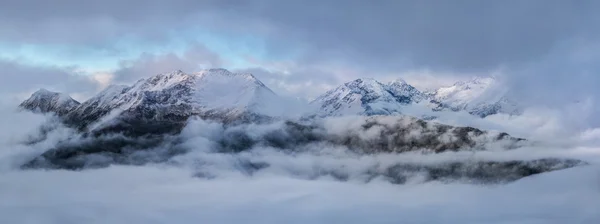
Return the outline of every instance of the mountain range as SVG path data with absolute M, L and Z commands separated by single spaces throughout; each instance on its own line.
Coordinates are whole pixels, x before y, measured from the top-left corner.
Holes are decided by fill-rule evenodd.
M 482 100 L 482 96 L 493 83 L 494 79 L 475 79 L 429 92 L 423 92 L 400 79 L 385 84 L 373 79 L 357 79 L 328 91 L 313 101 L 303 117 L 290 117 L 289 102 L 276 94 L 252 74 L 231 72 L 224 69 L 208 69 L 193 73 L 178 71 L 155 75 L 137 82 L 130 86 L 120 85 L 110 86 L 91 98 L 81 103 L 64 94 L 41 90 L 36 92 L 19 106 L 23 110 L 56 115 L 67 126 L 76 129 L 81 135 L 60 143 L 22 166 L 25 168 L 49 168 L 78 169 L 106 166 L 112 164 L 139 164 L 164 161 L 171 157 L 189 151 L 180 145 L 181 139 L 180 133 L 189 125 L 190 119 L 208 120 L 222 124 L 225 131 L 216 140 L 215 153 L 237 153 L 251 151 L 257 147 L 266 147 L 293 153 L 303 152 L 315 144 L 343 147 L 353 153 L 368 154 L 419 152 L 424 153 L 439 153 L 451 151 L 478 151 L 498 148 L 509 150 L 532 144 L 525 139 L 513 137 L 506 133 L 482 130 L 470 127 L 455 127 L 424 120 L 417 117 L 404 115 L 404 108 L 408 106 L 420 106 L 432 111 L 450 111 L 471 113 L 475 119 L 499 113 L 518 114 L 517 106 L 501 95 L 490 102 Z M 547 160 L 479 163 L 475 164 L 481 172 L 472 173 L 470 168 L 462 165 L 442 168 L 426 166 L 407 166 L 399 164 L 393 168 L 397 175 L 403 174 L 397 169 L 405 169 L 428 172 L 434 176 L 478 179 L 487 182 L 515 180 L 528 175 L 585 164 L 578 160 L 545 159 Z M 153 151 L 159 148 L 167 149 L 155 152 L 159 155 L 139 157 L 139 152 Z M 249 126 L 260 126 L 269 131 L 251 132 L 243 131 Z M 496 172 L 508 174 L 498 176 Z
M 81 130 L 94 131 L 108 130 L 117 131 L 124 131 L 131 134 L 166 133 L 182 128 L 186 123 L 189 117 L 196 116 L 206 119 L 218 120 L 226 123 L 246 121 L 257 121 L 276 116 L 277 108 L 279 100 L 276 94 L 251 74 L 232 73 L 224 69 L 211 69 L 189 74 L 179 71 L 156 75 L 149 78 L 140 80 L 131 86 L 115 85 L 110 86 L 85 102 L 80 103 L 63 94 L 41 90 L 34 93 L 31 98 L 23 102 L 20 107 L 30 111 L 51 112 L 56 113 L 67 125 L 75 127 Z M 47 100 L 61 97 L 62 100 Z
M 23 109 L 45 113 L 54 113 L 64 118 L 67 123 L 75 124 L 81 128 L 93 123 L 97 126 L 109 123 L 111 119 L 106 119 L 109 113 L 118 113 L 121 120 L 133 117 L 145 117 L 157 122 L 165 120 L 185 122 L 190 115 L 230 122 L 241 120 L 285 116 L 287 104 L 282 103 L 287 100 L 280 97 L 254 76 L 247 73 L 233 73 L 223 69 L 209 69 L 190 74 L 179 71 L 156 75 L 150 78 L 140 80 L 131 86 L 112 85 L 85 102 L 79 103 L 67 95 L 53 92 L 43 89 L 36 92 L 19 106 Z M 520 113 L 519 106 L 502 95 L 488 95 L 495 82 L 495 78 L 475 78 L 466 82 L 458 82 L 451 86 L 443 87 L 433 91 L 421 91 L 401 79 L 386 83 L 369 78 L 363 78 L 345 83 L 321 95 L 310 103 L 313 109 L 304 111 L 305 116 L 315 115 L 321 117 L 351 115 L 393 115 L 404 114 L 403 109 L 409 105 L 418 105 L 433 111 L 444 111 L 465 112 L 480 117 L 501 113 L 515 115 Z M 106 118 L 98 124 L 100 118 Z M 418 117 L 419 115 L 409 114 Z
M 433 111 L 450 111 L 459 112 L 463 111 L 481 118 L 500 113 L 512 115 L 517 115 L 521 113 L 519 106 L 503 95 L 489 94 L 494 88 L 496 79 L 490 78 L 475 78 L 466 82 L 457 82 L 453 85 L 432 91 L 423 92 L 401 79 L 387 83 L 383 83 L 371 78 L 353 80 L 325 93 L 312 102 L 320 108 L 316 113 L 322 116 L 357 115 L 386 115 L 403 114 L 403 109 L 408 105 L 418 105 Z M 421 117 L 422 116 L 413 114 L 413 116 Z

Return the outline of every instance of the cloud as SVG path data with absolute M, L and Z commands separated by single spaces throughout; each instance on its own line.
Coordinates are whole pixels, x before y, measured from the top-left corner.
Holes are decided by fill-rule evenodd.
M 599 196 L 595 183 L 596 179 L 587 179 L 597 173 L 590 169 L 576 169 L 529 179 L 513 185 L 492 188 L 468 185 L 431 184 L 420 186 L 398 186 L 381 183 L 362 184 L 335 182 L 327 180 L 309 181 L 283 177 L 228 178 L 224 179 L 206 180 L 191 177 L 185 170 L 159 167 L 130 167 L 116 166 L 105 169 L 76 172 L 54 171 L 37 171 L 0 174 L 0 182 L 3 186 L 0 219 L 4 223 L 105 223 L 194 223 L 199 221 L 214 223 L 394 223 L 399 221 L 419 223 L 561 223 L 569 222 L 594 223 L 600 218 L 597 213 L 598 203 L 594 199 Z
M 50 5 L 39 1 L 9 1 L 0 12 L 3 22 L 4 32 L 12 32 L 1 36 L 22 42 L 35 38 L 43 39 L 53 35 L 67 43 L 73 43 L 75 37 L 84 41 L 109 41 L 113 38 L 134 34 L 141 38 L 152 39 L 170 31 L 182 30 L 186 28 L 201 27 L 222 33 L 239 34 L 243 33 L 264 37 L 269 51 L 275 54 L 292 51 L 306 53 L 304 60 L 309 61 L 328 59 L 333 61 L 352 59 L 365 65 L 385 65 L 389 67 L 427 67 L 437 70 L 470 71 L 486 71 L 502 65 L 519 65 L 538 60 L 556 46 L 577 38 L 592 38 L 598 35 L 596 31 L 588 28 L 600 21 L 594 10 L 596 2 L 573 3 L 560 1 L 508 1 L 485 3 L 477 1 L 466 1 L 434 4 L 421 1 L 383 1 L 376 4 L 369 4 L 362 1 L 341 1 L 329 0 L 306 4 L 301 1 L 283 3 L 278 1 L 264 0 L 250 2 L 234 1 L 196 1 L 180 0 L 167 3 L 160 1 L 106 1 L 101 4 L 87 4 L 72 0 L 62 0 Z M 69 28 L 73 27 L 73 23 L 90 25 L 81 29 L 58 30 L 64 32 L 49 32 L 57 23 Z M 46 5 L 34 8 L 28 7 L 32 2 Z M 146 29 L 160 32 L 148 33 Z
M 0 60 L 0 72 L 2 80 L 0 83 L 0 98 L 6 102 L 17 102 L 29 96 L 27 95 L 41 88 L 77 95 L 88 96 L 95 93 L 100 86 L 93 76 L 86 76 L 86 74 L 77 72 L 75 68 L 53 67 L 29 65 L 25 65 L 15 61 Z
M 249 68 L 239 69 L 235 71 L 252 73 L 271 88 L 277 92 L 282 94 L 294 96 L 311 100 L 328 91 L 342 84 L 360 78 L 375 78 L 383 82 L 393 81 L 401 78 L 417 88 L 423 90 L 435 89 L 444 86 L 450 86 L 465 76 L 465 74 L 442 74 L 436 73 L 426 70 L 418 70 L 402 72 L 384 72 L 362 68 L 359 66 L 350 66 L 322 63 L 310 63 L 304 64 L 293 61 L 278 60 L 270 61 L 260 60 L 253 58 L 247 58 Z
M 0 130 L 0 173 L 0 223 L 60 223 L 83 222 L 138 223 L 158 222 L 185 223 L 201 221 L 216 223 L 279 223 L 283 222 L 302 223 L 395 223 L 400 220 L 424 223 L 452 222 L 459 223 L 478 222 L 491 223 L 553 223 L 575 222 L 594 223 L 599 220 L 597 199 L 599 191 L 598 166 L 600 159 L 597 148 L 562 147 L 532 147 L 503 151 L 475 151 L 428 154 L 417 153 L 361 155 L 350 153 L 345 148 L 322 144 L 313 145 L 304 153 L 293 153 L 261 146 L 239 153 L 216 153 L 220 140 L 240 131 L 253 137 L 261 138 L 274 135 L 269 133 L 284 133 L 281 123 L 263 125 L 253 124 L 230 128 L 221 124 L 193 119 L 174 143 L 186 148 L 186 153 L 177 155 L 166 162 L 132 165 L 112 165 L 106 168 L 75 171 L 55 170 L 17 170 L 18 165 L 60 143 L 76 144 L 85 141 L 70 130 L 57 125 L 55 118 L 28 113 L 17 113 L 11 108 L 0 107 L 0 123 L 4 124 Z M 396 163 L 439 164 L 455 161 L 467 163 L 480 160 L 501 161 L 538 159 L 549 156 L 585 159 L 590 165 L 528 177 L 510 184 L 489 187 L 459 182 L 423 182 L 419 175 L 415 175 L 404 185 L 396 185 L 383 178 L 368 179 L 370 173 Z M 367 139 L 377 137 L 375 132 L 360 130 L 366 123 L 355 117 L 326 119 L 324 126 L 325 131 L 337 134 L 353 133 Z M 154 156 L 165 156 L 164 151 L 174 152 L 160 148 L 136 152 L 138 157 L 152 160 Z M 43 141 L 23 146 L 22 141 L 40 137 L 40 126 L 52 126 Z M 465 215 L 464 210 L 476 211 Z M 375 118 L 393 120 L 399 118 Z
M 0 122 L 3 128 L 0 129 L 0 173 L 10 170 L 14 170 L 24 163 L 41 154 L 59 142 L 65 140 L 74 134 L 73 130 L 68 129 L 61 125 L 55 117 L 41 115 L 28 112 L 20 112 L 16 110 L 15 105 L 11 104 L 6 104 L 0 101 Z M 25 144 L 36 140 L 37 144 Z M 49 131 L 46 133 L 43 131 Z
M 168 36 L 165 31 L 168 27 L 175 29 L 186 16 L 197 10 L 200 5 L 209 1 L 182 1 L 166 2 L 154 0 L 148 1 L 134 1 L 122 2 L 111 0 L 101 3 L 85 3 L 73 0 L 60 0 L 50 4 L 44 1 L 31 0 L 19 1 L 7 0 L 0 11 L 1 17 L 0 27 L 4 27 L 0 33 L 4 40 L 31 43 L 57 43 L 80 44 L 91 44 L 97 46 L 106 46 L 107 41 L 129 36 L 136 36 L 146 40 L 161 40 Z M 39 7 L 30 7 L 35 4 Z
M 593 62 L 597 51 L 599 31 L 589 28 L 600 25 L 600 17 L 593 9 L 600 7 L 596 1 L 571 2 L 559 1 L 500 1 L 496 2 L 464 1 L 448 3 L 421 1 L 383 1 L 373 4 L 358 0 L 345 1 L 327 0 L 307 4 L 302 1 L 283 2 L 273 0 L 245 1 L 201 1 L 179 0 L 166 2 L 157 0 L 147 1 L 135 0 L 126 2 L 111 0 L 90 4 L 72 0 L 62 0 L 49 4 L 43 1 L 6 1 L 0 12 L 0 41 L 13 44 L 83 45 L 88 47 L 115 50 L 122 39 L 135 40 L 130 44 L 143 43 L 138 46 L 161 45 L 175 41 L 197 41 L 190 37 L 201 34 L 228 40 L 250 38 L 258 39 L 260 44 L 245 44 L 252 52 L 274 63 L 292 61 L 295 68 L 288 71 L 291 75 L 278 77 L 283 79 L 271 82 L 295 92 L 302 92 L 312 97 L 320 86 L 340 84 L 356 76 L 331 71 L 336 70 L 366 71 L 367 76 L 387 79 L 391 75 L 403 76 L 410 72 L 426 70 L 436 78 L 445 79 L 450 74 L 457 76 L 487 75 L 501 70 L 516 97 L 530 104 L 549 106 L 569 103 L 575 99 L 590 97 L 598 104 L 597 91 L 593 84 L 597 82 L 599 68 Z M 183 58 L 172 56 L 165 56 L 163 65 L 146 69 L 151 75 L 167 67 L 179 67 L 183 70 L 194 69 Z M 157 56 L 143 55 L 145 62 L 160 60 Z M 130 74 L 144 69 L 127 64 Z M 272 73 L 282 73 L 267 66 L 257 66 Z M 551 87 L 555 83 L 562 83 L 557 87 Z
M 423 223 L 451 222 L 456 223 L 555 223 L 574 222 L 593 223 L 600 219 L 597 213 L 599 206 L 596 199 L 599 195 L 598 152 L 567 149 L 552 150 L 548 148 L 520 150 L 458 153 L 430 155 L 415 154 L 395 155 L 350 155 L 337 148 L 323 148 L 313 153 L 299 153 L 291 155 L 266 148 L 238 154 L 214 153 L 211 149 L 214 143 L 210 141 L 226 129 L 220 124 L 195 119 L 184 131 L 184 144 L 193 150 L 166 163 L 131 166 L 114 165 L 106 168 L 76 171 L 54 170 L 17 170 L 4 167 L 49 145 L 39 144 L 22 148 L 7 148 L 5 140 L 33 131 L 36 126 L 29 125 L 15 136 L 2 129 L 0 137 L 0 159 L 2 166 L 0 170 L 0 199 L 0 223 L 60 223 L 83 222 L 138 223 L 158 222 L 191 223 L 199 220 L 214 223 L 279 223 L 283 222 L 300 223 L 395 223 L 399 220 Z M 457 183 L 422 182 L 417 181 L 398 186 L 377 178 L 364 184 L 362 173 L 379 164 L 383 165 L 398 162 L 437 163 L 445 161 L 469 161 L 479 159 L 503 160 L 535 158 L 549 155 L 575 156 L 594 161 L 591 165 L 533 176 L 510 184 L 491 187 Z M 39 115 L 14 113 L 0 118 L 9 120 L 31 120 L 30 124 L 48 121 Z M 270 164 L 260 172 L 242 173 L 243 167 L 264 163 Z M 269 129 L 278 129 L 277 125 L 268 127 L 252 125 L 247 127 L 250 135 Z M 65 136 L 58 132 L 45 143 L 55 144 Z M 349 175 L 346 181 L 337 180 L 334 171 Z
M 461 76 L 501 74 L 516 98 L 527 104 L 557 108 L 581 98 L 592 97 L 596 105 L 600 103 L 597 89 L 592 85 L 598 81 L 600 70 L 593 59 L 597 58 L 598 38 L 600 32 L 588 28 L 600 25 L 600 17 L 591 9 L 599 6 L 597 2 L 568 3 L 561 1 L 508 1 L 492 2 L 464 1 L 448 3 L 413 1 L 384 1 L 374 4 L 358 1 L 345 1 L 343 5 L 336 1 L 323 1 L 313 4 L 293 3 L 270 1 L 261 1 L 233 6 L 233 11 L 239 12 L 234 18 L 242 18 L 258 27 L 269 27 L 265 29 L 256 29 L 268 39 L 267 48 L 276 55 L 288 53 L 298 57 L 298 64 L 340 64 L 350 69 L 367 71 L 380 79 L 390 73 L 402 74 L 407 71 L 426 69 L 442 78 L 450 74 Z
M 116 71 L 112 72 L 113 76 L 112 82 L 129 82 L 129 83 L 158 74 L 179 70 L 187 72 L 194 72 L 200 69 L 205 68 L 220 67 L 223 62 L 219 55 L 211 51 L 201 44 L 195 44 L 186 50 L 183 54 L 179 55 L 174 53 L 155 54 L 147 53 L 142 54 L 140 57 L 133 60 L 129 60 L 121 61 L 119 67 Z
M 284 96 L 297 97 L 307 100 L 312 99 L 334 87 L 341 82 L 338 77 L 336 77 L 335 71 L 328 70 L 314 66 L 300 66 L 289 64 L 284 66 L 274 67 L 267 66 L 246 68 L 247 69 L 237 69 L 236 72 L 250 73 L 254 75 L 277 93 Z

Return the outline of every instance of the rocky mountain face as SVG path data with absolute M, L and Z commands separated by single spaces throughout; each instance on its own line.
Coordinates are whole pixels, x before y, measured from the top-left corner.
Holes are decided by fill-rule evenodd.
M 174 156 L 187 153 L 191 150 L 180 134 L 182 130 L 190 125 L 189 120 L 198 118 L 217 122 L 222 125 L 219 133 L 211 133 L 209 140 L 213 142 L 211 152 L 236 154 L 253 151 L 258 148 L 266 148 L 292 154 L 313 152 L 315 148 L 330 147 L 340 147 L 355 155 L 398 154 L 419 152 L 425 154 L 466 151 L 479 151 L 492 149 L 509 150 L 532 144 L 524 139 L 512 137 L 506 133 L 493 132 L 470 127 L 457 127 L 425 121 L 411 116 L 401 115 L 403 106 L 419 103 L 425 103 L 439 109 L 453 109 L 480 111 L 475 115 L 491 114 L 503 111 L 503 105 L 495 102 L 489 106 L 474 105 L 463 96 L 473 89 L 473 84 L 456 85 L 451 89 L 442 89 L 432 93 L 424 93 L 403 81 L 399 80 L 385 84 L 372 79 L 358 79 L 327 92 L 312 103 L 320 106 L 319 116 L 294 120 L 285 117 L 281 98 L 251 74 L 233 73 L 223 69 L 209 69 L 197 73 L 171 72 L 140 80 L 131 86 L 111 86 L 81 104 L 64 95 L 41 90 L 21 104 L 21 108 L 43 113 L 54 113 L 68 126 L 78 129 L 81 134 L 59 144 L 25 164 L 22 168 L 43 168 L 78 169 L 104 167 L 113 164 L 138 164 L 167 162 Z M 489 161 L 466 164 L 462 163 L 437 166 L 418 164 L 392 164 L 388 167 L 370 171 L 369 175 L 385 177 L 396 183 L 400 183 L 415 172 L 427 174 L 431 180 L 467 178 L 487 183 L 510 181 L 534 174 L 586 164 L 580 161 L 556 159 L 533 161 L 511 161 L 507 162 Z M 246 160 L 244 168 L 252 173 L 270 165 Z
M 61 93 L 53 92 L 49 91 L 45 89 L 41 89 L 33 93 L 31 97 L 19 105 L 19 108 L 39 113 L 54 113 L 60 116 L 65 115 L 71 111 L 80 104 L 80 103 L 73 99 L 69 96 Z

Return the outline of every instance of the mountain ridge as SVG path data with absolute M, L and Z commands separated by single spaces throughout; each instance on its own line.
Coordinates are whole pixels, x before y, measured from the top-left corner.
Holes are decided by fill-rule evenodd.
M 415 102 L 419 102 L 425 99 L 424 94 L 412 86 L 403 81 L 395 81 L 385 84 L 371 78 L 360 78 L 343 84 L 325 93 L 314 100 L 310 104 L 318 104 L 320 109 L 317 113 L 321 116 L 356 115 L 387 115 L 400 114 L 401 106 Z
M 173 96 L 172 103 L 182 100 L 189 104 L 187 110 L 194 109 L 197 115 L 199 110 L 233 114 L 248 110 L 271 116 L 278 116 L 282 114 L 281 107 L 273 104 L 267 105 L 269 101 L 281 101 L 273 91 L 251 73 L 234 73 L 222 68 L 211 68 L 192 73 L 186 73 L 180 70 L 160 74 L 138 81 L 131 86 L 117 85 L 111 85 L 87 101 L 73 103 L 59 112 L 61 116 L 69 112 L 72 118 L 82 117 L 95 118 L 106 115 L 110 111 L 120 108 L 126 111 L 137 106 L 151 97 L 138 97 L 151 92 L 162 92 L 163 96 L 156 96 L 163 99 L 167 91 L 175 91 L 179 88 L 188 89 L 182 92 L 183 96 Z M 404 107 L 408 105 L 421 104 L 433 112 L 440 111 L 466 112 L 482 118 L 499 113 L 511 115 L 517 115 L 521 113 L 520 106 L 510 100 L 502 93 L 489 93 L 497 80 L 493 77 L 476 77 L 467 81 L 459 81 L 450 86 L 441 87 L 432 91 L 422 91 L 409 84 L 401 78 L 385 83 L 379 81 L 372 78 L 360 78 L 345 83 L 322 94 L 310 103 L 316 109 L 304 113 L 308 115 L 314 114 L 320 117 L 350 115 L 392 115 L 403 114 Z M 27 110 L 33 110 L 35 98 L 31 96 Z M 40 111 L 45 113 L 59 108 L 50 108 Z M 193 86 L 196 82 L 201 83 L 212 83 L 207 85 Z M 273 115 L 271 111 L 280 111 Z M 433 115 L 421 115 L 426 118 Z M 79 111 L 71 114 L 71 110 Z M 79 119 L 78 123 L 87 119 Z M 488 99 L 482 96 L 488 94 Z
M 43 113 L 54 113 L 60 116 L 64 115 L 68 113 L 74 108 L 80 105 L 80 103 L 69 96 L 65 94 L 50 91 L 46 89 L 42 88 L 32 94 L 30 98 L 22 102 L 19 106 L 19 108 L 36 112 Z
M 196 116 L 231 122 L 249 117 L 263 117 L 261 109 L 267 107 L 269 102 L 273 102 L 277 95 L 251 74 L 233 73 L 223 69 L 209 69 L 194 73 L 185 73 L 179 70 L 168 73 L 164 73 L 140 80 L 130 86 L 120 85 L 111 85 L 96 95 L 82 103 L 66 108 L 60 108 L 50 107 L 40 113 L 55 112 L 67 123 L 80 129 L 104 127 L 113 123 L 147 123 L 153 129 L 157 129 L 164 123 L 178 124 L 177 128 L 182 127 L 190 116 Z M 31 98 L 25 101 L 32 105 L 39 104 L 48 101 L 34 93 Z M 114 117 L 113 119 L 106 119 L 111 112 Z M 22 107 L 31 110 L 32 106 Z M 104 124 L 98 124 L 101 120 Z
M 315 112 L 321 116 L 364 115 L 387 115 L 402 114 L 407 105 L 418 104 L 433 112 L 444 111 L 450 111 L 457 112 L 464 111 L 472 115 L 483 118 L 492 115 L 502 113 L 512 115 L 517 115 L 521 113 L 520 107 L 506 97 L 504 93 L 494 93 L 496 86 L 496 79 L 492 77 L 477 77 L 470 80 L 457 82 L 451 86 L 441 87 L 435 90 L 426 92 L 419 90 L 400 78 L 387 83 L 383 83 L 371 78 L 360 78 L 343 84 L 317 97 L 311 104 L 316 104 L 320 110 Z M 412 115 L 418 117 L 423 115 Z
M 21 108 L 43 113 L 54 113 L 68 126 L 77 128 L 79 132 L 28 161 L 20 168 L 69 169 L 74 170 L 105 167 L 114 164 L 139 165 L 148 163 L 167 162 L 175 156 L 187 153 L 192 149 L 181 143 L 186 138 L 182 132 L 185 128 L 193 128 L 195 119 L 208 120 L 221 124 L 220 133 L 207 136 L 214 143 L 211 149 L 215 153 L 236 153 L 251 152 L 257 148 L 266 148 L 293 155 L 304 153 L 327 146 L 338 147 L 349 154 L 362 155 L 416 153 L 427 154 L 466 151 L 483 151 L 493 149 L 511 150 L 532 144 L 528 141 L 502 132 L 481 130 L 476 128 L 445 125 L 402 114 L 403 106 L 418 103 L 433 103 L 427 95 L 402 80 L 383 83 L 373 79 L 357 79 L 327 92 L 324 97 L 317 99 L 316 103 L 329 102 L 321 111 L 328 112 L 322 117 L 304 117 L 300 119 L 292 119 L 284 116 L 281 99 L 263 83 L 251 74 L 230 72 L 224 69 L 211 69 L 193 73 L 185 73 L 179 70 L 142 79 L 130 86 L 112 85 L 80 104 L 63 94 L 40 90 L 22 104 Z M 438 166 L 402 163 L 378 170 L 370 171 L 365 175 L 383 176 L 398 184 L 404 183 L 410 176 L 425 174 L 430 181 L 467 179 L 482 183 L 495 183 L 508 182 L 539 173 L 585 165 L 583 161 L 564 159 L 542 159 L 530 161 L 511 161 L 507 162 L 485 161 L 474 163 L 451 163 Z M 270 165 L 246 161 L 243 172 L 255 172 Z M 337 116 L 340 111 L 350 115 L 354 113 L 367 116 Z M 45 139 L 45 130 L 38 139 Z M 347 105 L 355 106 L 348 110 Z
M 506 93 L 498 88 L 498 80 L 493 76 L 488 77 L 475 77 L 466 81 L 459 81 L 450 86 L 446 86 L 425 93 L 433 100 L 440 105 L 433 109 L 437 111 L 443 110 L 458 111 L 465 111 L 473 115 L 483 118 L 492 115 L 501 113 L 511 115 L 518 115 L 522 113 L 520 106 L 506 97 Z

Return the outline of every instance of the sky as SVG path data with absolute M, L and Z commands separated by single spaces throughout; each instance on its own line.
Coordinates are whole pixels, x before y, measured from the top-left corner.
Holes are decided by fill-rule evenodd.
M 2 0 L 0 11 L 0 70 L 5 81 L 0 84 L 0 94 L 22 98 L 32 91 L 42 87 L 68 93 L 82 100 L 112 83 L 130 83 L 141 78 L 178 69 L 191 72 L 204 68 L 221 67 L 238 71 L 250 71 L 279 94 L 312 98 L 335 86 L 359 77 L 372 77 L 383 81 L 401 78 L 422 89 L 437 87 L 475 76 L 497 75 L 510 89 L 510 94 L 526 103 L 559 108 L 572 102 L 591 101 L 596 112 L 598 101 L 599 66 L 596 62 L 600 46 L 599 35 L 600 15 L 595 13 L 600 4 L 596 1 L 531 0 L 485 1 L 466 0 L 454 1 L 407 1 L 384 0 L 373 2 L 358 0 L 288 1 L 270 0 L 243 1 L 231 0 L 184 0 L 162 1 L 158 0 L 100 1 L 58 0 L 53 2 L 38 0 Z

